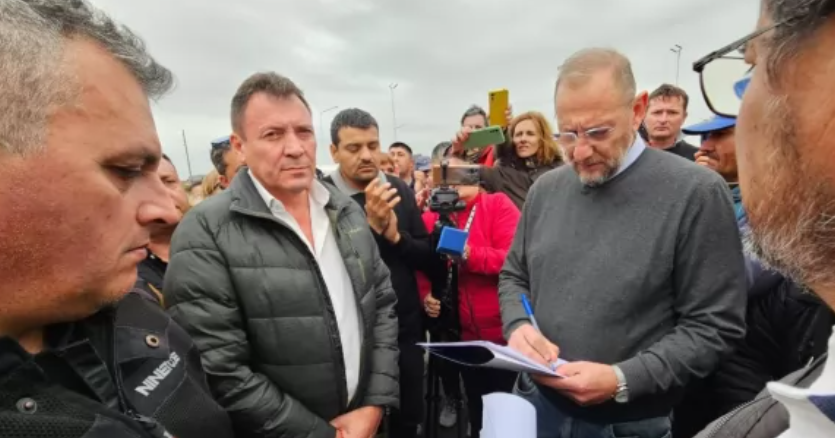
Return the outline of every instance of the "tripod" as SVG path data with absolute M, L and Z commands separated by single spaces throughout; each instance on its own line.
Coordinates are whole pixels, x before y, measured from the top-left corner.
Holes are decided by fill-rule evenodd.
M 455 263 L 451 263 L 446 257 L 438 257 L 438 268 L 431 277 L 432 287 L 432 295 L 441 302 L 441 313 L 438 318 L 431 323 L 429 333 L 431 342 L 460 341 L 460 324 L 458 316 L 458 289 L 457 285 L 458 267 Z M 425 438 L 438 438 L 440 408 L 442 399 L 440 391 L 442 380 L 439 370 L 441 362 L 435 355 L 430 354 L 428 363 L 426 405 L 426 429 Z M 450 203 L 443 203 L 456 207 L 441 209 L 439 219 L 436 223 L 432 235 L 433 247 L 437 246 L 437 242 L 442 229 L 446 226 L 454 227 L 455 223 L 451 216 L 452 212 L 459 210 L 457 199 L 450 199 Z M 465 438 L 467 433 L 467 422 L 463 421 L 463 396 L 457 387 L 453 394 L 446 394 L 447 398 L 452 396 L 458 419 L 457 428 L 459 438 Z M 459 378 L 456 374 L 456 385 L 460 388 Z
M 438 371 L 440 359 L 430 353 L 429 360 L 427 378 L 427 389 L 426 400 L 427 404 L 426 417 L 426 429 L 425 438 L 437 438 L 438 436 L 442 397 L 440 392 L 441 382 L 441 377 Z M 457 438 L 466 438 L 468 422 L 464 421 L 463 414 L 462 416 L 464 401 L 460 391 L 455 391 L 459 394 L 446 394 L 447 398 L 452 397 L 457 416 Z M 430 341 L 434 341 L 435 336 L 430 333 Z M 456 373 L 456 385 L 460 384 Z

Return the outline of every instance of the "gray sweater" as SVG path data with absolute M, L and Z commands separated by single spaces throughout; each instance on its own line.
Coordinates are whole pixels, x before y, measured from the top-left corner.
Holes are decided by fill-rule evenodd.
M 602 186 L 595 188 L 584 187 L 570 165 L 544 174 L 529 192 L 518 230 L 500 277 L 499 290 L 505 337 L 528 320 L 520 301 L 521 294 L 529 294 L 543 335 L 559 346 L 565 360 L 617 364 L 625 374 L 631 402 L 620 406 L 611 401 L 598 406 L 581 408 L 548 388 L 540 388 L 553 402 L 576 417 L 611 423 L 668 415 L 689 380 L 709 375 L 734 342 L 744 336 L 745 274 L 741 244 L 731 200 L 726 184 L 717 174 L 674 155 L 647 148 L 631 166 Z

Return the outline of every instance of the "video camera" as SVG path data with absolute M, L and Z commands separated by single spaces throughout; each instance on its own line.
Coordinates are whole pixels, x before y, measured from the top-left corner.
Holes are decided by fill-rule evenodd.
M 474 186 L 479 185 L 480 179 L 480 170 L 481 166 L 475 165 L 461 165 L 463 164 L 450 165 L 449 160 L 445 159 L 439 165 L 433 166 L 432 170 L 433 174 L 433 180 L 436 181 L 437 187 L 432 190 L 430 194 L 429 207 L 431 211 L 436 212 L 443 216 L 450 217 L 453 213 L 465 210 L 466 204 L 460 198 L 459 193 L 452 187 L 461 185 Z

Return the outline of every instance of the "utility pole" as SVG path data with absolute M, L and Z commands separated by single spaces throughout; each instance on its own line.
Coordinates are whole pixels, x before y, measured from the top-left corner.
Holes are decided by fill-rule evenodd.
M 187 142 L 185 130 L 181 130 L 182 136 L 183 144 L 187 161 L 187 165 L 189 176 L 190 179 L 193 175 L 191 166 L 189 150 Z
M 395 103 L 395 99 L 394 90 L 398 87 L 398 83 L 390 83 L 389 86 L 391 96 L 392 116 L 392 122 L 394 138 L 394 141 L 397 141 L 397 129 L 398 127 L 396 118 Z
M 669 50 L 677 55 L 676 68 L 676 86 L 680 85 L 679 84 L 679 80 L 680 64 L 682 48 L 680 45 L 676 44 Z
M 326 142 L 327 144 L 328 135 L 324 128 L 323 118 L 326 113 L 331 111 L 334 110 L 338 109 L 338 106 L 333 106 L 331 107 L 321 111 L 320 114 L 320 132 L 324 135 L 325 135 Z

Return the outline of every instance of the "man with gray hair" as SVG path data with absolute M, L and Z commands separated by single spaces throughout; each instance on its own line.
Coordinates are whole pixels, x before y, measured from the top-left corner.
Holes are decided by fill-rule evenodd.
M 148 100 L 165 94 L 173 82 L 170 72 L 155 62 L 135 35 L 82 0 L 0 0 L 0 166 L 3 170 L 4 188 L 0 193 L 0 274 L 4 283 L 0 297 L 0 437 L 104 437 L 123 438 L 176 436 L 180 438 L 233 437 L 229 418 L 211 397 L 196 349 L 188 336 L 158 306 L 130 291 L 137 278 L 137 265 L 146 258 L 151 225 L 175 224 L 180 217 L 157 172 L 162 155 Z
M 832 121 L 835 117 L 835 84 L 832 80 L 835 70 L 831 50 L 835 42 L 835 0 L 762 0 L 759 19 L 754 32 L 711 53 L 694 63 L 694 69 L 702 75 L 703 95 L 711 110 L 719 116 L 736 117 L 736 146 L 740 186 L 750 232 L 746 237 L 746 248 L 776 270 L 807 286 L 831 308 L 835 310 L 835 228 L 832 221 L 835 216 L 835 138 L 832 134 Z M 780 383 L 770 383 L 766 392 L 758 396 L 754 402 L 706 429 L 700 437 L 769 438 L 829 438 L 835 436 L 835 360 L 824 355 L 807 368 L 787 377 Z M 834 335 L 828 342 L 829 355 L 835 352 Z M 769 395 L 783 404 L 776 407 Z M 744 61 L 737 55 L 742 48 Z
M 544 364 L 555 363 L 558 357 L 570 361 L 556 369 L 564 378 L 521 375 L 515 391 L 536 405 L 540 437 L 598 437 L 623 436 L 650 438 L 668 436 L 671 429 L 670 414 L 689 380 L 708 375 L 744 332 L 745 278 L 741 246 L 730 196 L 723 180 L 713 172 L 669 154 L 647 147 L 637 132 L 647 106 L 647 93 L 638 93 L 629 60 L 612 49 L 587 49 L 570 56 L 561 68 L 554 95 L 560 145 L 569 165 L 541 176 L 529 192 L 518 230 L 500 277 L 499 290 L 505 333 L 511 347 Z M 522 304 L 522 295 L 530 298 L 539 323 L 537 331 Z

